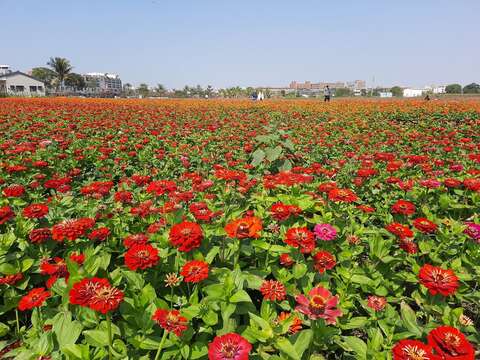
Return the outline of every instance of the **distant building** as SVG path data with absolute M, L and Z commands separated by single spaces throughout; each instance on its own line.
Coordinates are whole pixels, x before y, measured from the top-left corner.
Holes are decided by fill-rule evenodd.
M 420 89 L 407 88 L 403 89 L 403 97 L 419 97 L 423 95 L 426 90 L 424 89 Z
M 365 90 L 366 88 L 366 81 L 362 80 L 356 80 L 348 82 L 347 81 L 346 87 L 355 92 L 357 90 Z
M 9 67 L 3 64 L 0 68 L 0 93 L 13 96 L 45 96 L 45 87 L 44 83 L 26 74 L 19 71 L 11 71 Z
M 389 98 L 393 97 L 393 93 L 391 92 L 380 92 L 379 95 L 381 98 Z
M 115 74 L 105 73 L 88 73 L 83 75 L 86 85 L 86 89 L 88 93 L 99 94 L 108 94 L 117 95 L 121 94 L 122 90 L 122 84 L 121 80 L 119 76 Z
M 446 86 L 429 86 L 431 87 L 426 87 L 427 90 L 427 88 L 434 94 L 445 94 L 446 92 Z
M 12 72 L 9 65 L 0 65 L 0 75 L 4 75 Z
M 297 90 L 309 90 L 313 92 L 318 92 L 322 91 L 328 85 L 330 89 L 334 90 L 342 88 L 347 88 L 356 94 L 360 91 L 366 89 L 366 82 L 363 80 L 355 80 L 347 83 L 339 81 L 335 82 L 323 82 L 313 83 L 309 81 L 305 81 L 304 83 L 300 83 L 296 81 L 292 81 L 289 86 L 290 89 Z

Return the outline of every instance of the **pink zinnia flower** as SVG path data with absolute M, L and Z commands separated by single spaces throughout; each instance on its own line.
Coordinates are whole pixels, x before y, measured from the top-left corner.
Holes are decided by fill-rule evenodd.
M 317 238 L 324 241 L 330 241 L 334 240 L 337 234 L 337 232 L 335 228 L 329 224 L 317 224 L 314 228 L 314 232 Z
M 318 287 L 314 288 L 309 292 L 308 297 L 303 295 L 298 295 L 296 298 L 297 303 L 296 310 L 306 315 L 311 319 L 315 320 L 321 318 L 325 320 L 327 324 L 336 324 L 336 318 L 342 315 L 342 311 L 336 308 L 339 300 L 338 296 L 334 296 L 326 289 L 319 285 Z
M 209 360 L 249 360 L 249 354 L 252 349 L 252 345 L 244 338 L 240 335 L 235 333 L 228 333 L 221 336 L 216 336 L 213 341 L 209 344 L 208 355 Z
M 472 223 L 473 222 L 468 222 L 464 225 L 467 225 L 467 227 L 464 231 L 464 233 L 477 242 L 480 243 L 480 224 Z

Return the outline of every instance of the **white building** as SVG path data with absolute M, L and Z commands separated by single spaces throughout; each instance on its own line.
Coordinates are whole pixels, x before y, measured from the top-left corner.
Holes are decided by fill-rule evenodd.
M 19 71 L 12 72 L 7 65 L 0 65 L 0 93 L 5 94 L 12 96 L 45 96 L 45 87 L 44 83 L 26 74 Z
M 119 76 L 115 74 L 105 73 L 88 73 L 83 76 L 85 80 L 87 89 L 89 89 L 93 92 L 98 93 L 107 93 L 117 95 L 122 92 L 122 84 L 121 80 Z
M 381 98 L 389 98 L 393 97 L 393 93 L 391 92 L 380 92 L 379 95 Z
M 434 85 L 430 86 L 425 86 L 424 90 L 427 92 L 430 92 L 434 94 L 442 94 L 446 93 L 446 86 L 437 86 Z
M 419 97 L 423 95 L 425 91 L 424 89 L 416 89 L 410 88 L 406 88 L 404 89 L 403 90 L 403 97 Z

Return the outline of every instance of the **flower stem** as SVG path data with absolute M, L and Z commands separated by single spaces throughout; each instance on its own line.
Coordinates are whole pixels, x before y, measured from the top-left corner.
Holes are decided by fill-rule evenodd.
M 18 309 L 15 309 L 16 321 L 16 327 L 17 337 L 20 333 L 19 318 L 18 313 Z
M 163 335 L 157 351 L 155 358 L 155 360 L 158 360 L 163 346 L 166 339 L 168 333 L 165 329 L 163 332 Z
M 107 312 L 106 316 L 107 324 L 108 338 L 108 342 L 109 346 L 108 347 L 108 356 L 109 360 L 112 360 L 112 335 L 111 322 L 111 318 L 109 313 Z

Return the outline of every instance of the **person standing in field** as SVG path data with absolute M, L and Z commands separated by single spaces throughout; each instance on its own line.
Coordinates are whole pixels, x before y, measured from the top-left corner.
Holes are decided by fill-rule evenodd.
M 324 88 L 324 102 L 330 102 L 331 95 L 331 91 L 328 85 Z

